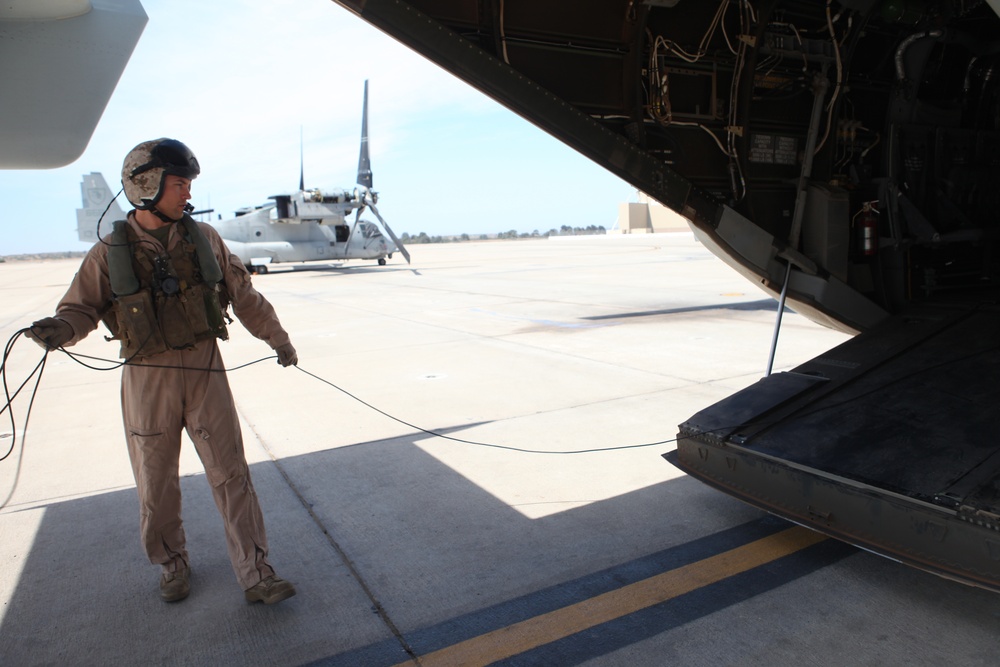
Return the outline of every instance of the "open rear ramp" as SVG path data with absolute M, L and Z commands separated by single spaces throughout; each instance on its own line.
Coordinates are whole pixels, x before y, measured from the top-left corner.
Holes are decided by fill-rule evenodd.
M 994 380 L 1000 359 L 1000 312 L 994 306 L 931 308 L 891 320 L 788 372 L 775 374 L 700 412 L 681 425 L 679 447 L 666 458 L 700 480 L 776 514 L 879 553 L 969 583 L 1000 591 L 1000 455 L 991 436 L 1000 426 L 1000 388 Z

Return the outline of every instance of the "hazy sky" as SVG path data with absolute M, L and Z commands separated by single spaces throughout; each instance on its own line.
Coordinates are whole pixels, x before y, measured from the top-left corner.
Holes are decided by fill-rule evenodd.
M 0 196 L 8 223 L 0 245 L 0 255 L 86 249 L 76 238 L 76 210 L 80 205 L 80 175 L 100 171 L 117 192 L 123 156 L 138 142 L 165 136 L 185 141 L 199 159 L 203 174 L 194 182 L 192 203 L 198 208 L 213 208 L 228 219 L 238 207 L 264 203 L 270 195 L 293 192 L 298 186 L 300 130 L 304 138 L 304 167 L 306 187 L 353 189 L 356 179 L 364 79 L 369 79 L 369 129 L 374 188 L 379 194 L 379 209 L 397 234 L 495 233 L 512 229 L 525 232 L 570 226 L 614 225 L 619 202 L 636 200 L 632 187 L 329 0 L 299 0 L 294 3 L 265 3 L 255 0 L 142 0 L 149 21 L 85 153 L 71 165 L 56 170 L 0 171 Z

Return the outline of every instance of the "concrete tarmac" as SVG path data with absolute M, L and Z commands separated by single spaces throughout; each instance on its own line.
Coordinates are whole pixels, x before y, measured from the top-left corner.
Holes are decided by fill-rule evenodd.
M 200 463 L 186 440 L 182 459 L 185 523 L 193 570 L 191 597 L 176 604 L 158 599 L 158 568 L 149 564 L 139 546 L 137 501 L 121 428 L 116 348 L 97 331 L 70 351 L 109 361 L 49 353 L 37 392 L 33 375 L 0 423 L 0 500 L 0 664 L 7 665 L 767 665 L 994 665 L 1000 598 L 895 563 L 783 522 L 688 478 L 663 460 L 682 420 L 763 376 L 777 304 L 707 252 L 687 233 L 649 236 L 557 239 L 412 246 L 413 263 L 276 266 L 254 284 L 272 301 L 299 352 L 299 368 L 279 368 L 270 350 L 235 323 L 223 348 L 278 574 L 294 582 L 299 595 L 277 605 L 247 604 L 229 565 L 222 530 Z M 51 314 L 78 266 L 78 260 L 0 263 L 0 324 L 4 341 L 34 320 Z M 787 370 L 847 338 L 786 312 L 774 369 Z M 12 395 L 43 357 L 38 347 L 21 337 L 5 359 L 5 388 Z

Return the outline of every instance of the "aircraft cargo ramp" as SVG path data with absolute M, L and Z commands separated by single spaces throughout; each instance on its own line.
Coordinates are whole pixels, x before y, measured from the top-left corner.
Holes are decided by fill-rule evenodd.
M 892 320 L 788 372 L 775 374 L 699 413 L 681 425 L 678 449 L 667 458 L 694 476 L 758 506 L 815 529 L 882 554 L 972 584 L 1000 591 L 1000 452 L 995 441 L 981 435 L 1000 431 L 1000 388 L 994 380 L 1000 359 L 1000 312 L 995 306 L 926 308 Z

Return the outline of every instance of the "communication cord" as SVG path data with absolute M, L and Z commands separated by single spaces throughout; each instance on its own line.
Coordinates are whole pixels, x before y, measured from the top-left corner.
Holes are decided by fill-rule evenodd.
M 0 380 L 4 391 L 5 405 L 0 411 L 0 416 L 5 411 L 9 412 L 11 444 L 0 456 L 0 463 L 8 458 L 17 447 L 19 453 L 13 486 L 0 504 L 0 509 L 4 508 L 15 492 L 19 478 L 23 456 L 25 436 L 33 405 L 50 350 L 45 350 L 41 360 L 12 395 L 8 387 L 6 362 L 15 344 L 29 329 L 25 328 L 17 331 L 7 342 L 0 367 Z M 376 412 L 410 428 L 431 436 L 469 445 L 532 454 L 579 454 L 651 447 L 675 442 L 676 438 L 647 443 L 566 451 L 538 450 L 458 438 L 418 426 L 395 416 L 371 404 L 332 382 L 296 365 L 297 370 L 327 385 Z M 58 348 L 75 362 L 89 369 L 99 371 L 113 371 L 127 364 L 130 360 L 118 361 L 71 352 L 63 348 Z M 17 421 L 13 413 L 13 401 L 36 374 L 36 379 L 31 391 L 20 439 L 18 433 Z M 186 369 L 228 373 L 268 360 L 277 359 L 275 354 L 230 368 L 218 369 Z M 143 367 L 171 368 L 184 369 L 178 366 L 147 364 Z M 108 365 L 95 365 L 87 361 L 103 362 Z
M 529 454 L 572 455 L 643 448 L 674 443 L 678 441 L 679 437 L 646 443 L 561 451 L 530 449 L 454 437 L 418 426 L 395 416 L 377 407 L 330 381 L 296 365 L 297 370 L 325 384 L 374 411 L 405 426 L 431 436 L 473 446 L 484 447 Z M 26 431 L 32 408 L 50 350 L 45 351 L 43 357 L 12 395 L 7 382 L 6 364 L 15 343 L 28 329 L 21 329 L 14 334 L 6 344 L 0 369 L 0 381 L 4 389 L 5 404 L 0 413 L 8 410 L 11 427 L 11 444 L 4 453 L 0 454 L 0 463 L 8 458 L 18 442 L 15 418 L 13 414 L 12 402 L 37 373 L 24 420 L 24 430 Z M 928 371 L 948 365 L 970 360 L 983 354 L 995 353 L 1000 346 L 990 345 L 983 349 L 967 351 L 957 357 L 915 369 L 891 380 L 888 384 L 896 384 Z M 114 370 L 128 363 L 75 353 L 59 348 L 70 358 L 87 368 L 100 371 Z M 766 429 L 788 418 L 762 415 L 758 418 L 744 423 L 703 430 L 688 436 L 693 437 L 755 425 L 763 425 Z M 853 402 L 885 388 L 883 384 L 841 401 L 797 412 L 796 418 L 802 418 L 829 409 Z M 220 372 L 227 373 L 275 358 L 275 354 L 231 368 L 217 369 L 199 369 L 208 372 Z M 19 455 L 15 479 L 10 491 L 0 505 L 0 510 L 5 507 L 16 489 L 23 457 Z M 112 365 L 105 367 L 100 367 L 85 363 L 82 359 L 102 361 Z M 25 437 L 22 433 L 19 452 L 23 454 Z M 155 365 L 160 368 L 183 368 L 169 365 Z
M 3 386 L 5 401 L 5 405 L 0 411 L 0 415 L 8 411 L 11 427 L 11 442 L 9 447 L 0 457 L 0 462 L 6 460 L 13 452 L 17 444 L 17 437 L 16 420 L 14 416 L 12 402 L 28 383 L 34 375 L 38 374 L 31 393 L 24 421 L 24 431 L 27 431 L 31 410 L 44 370 L 48 354 L 47 350 L 39 362 L 12 395 L 7 382 L 6 364 L 15 343 L 24 333 L 27 329 L 23 329 L 16 332 L 7 342 L 0 365 L 0 380 Z M 16 490 L 21 468 L 21 463 L 23 459 L 24 439 L 22 435 L 14 481 L 9 492 L 0 504 L 0 509 L 6 506 Z
M 676 442 L 677 438 L 640 444 L 626 445 L 567 451 L 539 450 L 529 449 L 453 437 L 417 426 L 382 410 L 331 382 L 296 365 L 298 370 L 321 382 L 326 384 L 365 406 L 395 421 L 408 427 L 432 436 L 474 446 L 486 447 L 531 454 L 578 454 L 633 449 L 661 445 Z

